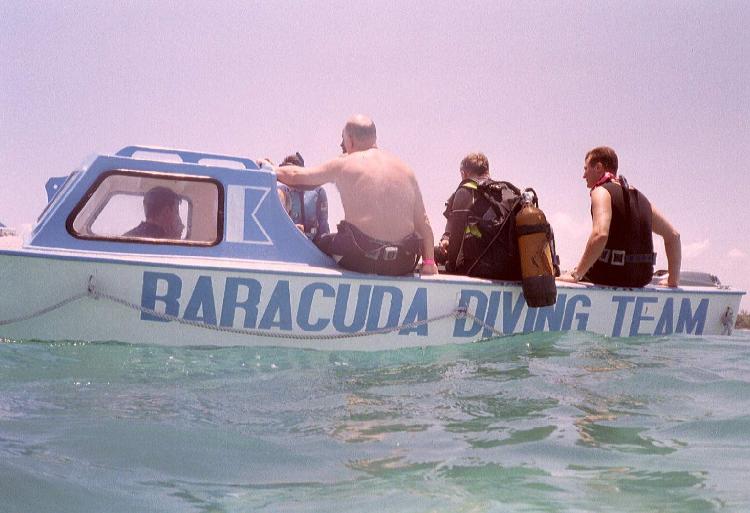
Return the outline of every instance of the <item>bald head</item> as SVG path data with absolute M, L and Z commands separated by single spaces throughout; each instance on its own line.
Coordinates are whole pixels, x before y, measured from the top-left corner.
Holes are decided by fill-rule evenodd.
M 369 149 L 376 146 L 376 128 L 374 123 L 369 117 L 359 114 L 348 119 L 343 130 L 344 146 L 351 146 L 345 149 L 346 152 L 359 151 Z

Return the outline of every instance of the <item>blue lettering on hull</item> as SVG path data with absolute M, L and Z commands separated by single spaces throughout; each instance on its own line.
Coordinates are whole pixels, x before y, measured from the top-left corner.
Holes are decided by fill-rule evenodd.
M 429 333 L 428 288 L 419 286 L 412 295 L 395 286 L 362 284 L 313 282 L 293 293 L 288 280 L 278 280 L 270 287 L 253 278 L 231 277 L 224 278 L 223 293 L 216 301 L 217 285 L 210 276 L 199 275 L 191 289 L 186 290 L 182 278 L 175 273 L 144 271 L 140 306 L 145 310 L 162 312 L 169 316 L 214 326 L 289 332 L 297 331 L 313 333 L 331 329 L 339 333 L 378 332 L 399 328 L 398 335 L 427 337 Z M 591 297 L 588 293 L 559 294 L 555 305 L 539 308 L 527 308 L 521 291 L 462 289 L 457 302 L 473 315 L 455 318 L 451 333 L 454 338 L 490 337 L 497 332 L 508 334 L 516 332 L 587 330 L 593 306 Z M 709 298 L 679 298 L 654 295 L 631 295 L 619 293 L 612 296 L 608 315 L 612 320 L 611 336 L 666 335 L 680 333 L 700 335 L 704 331 L 709 305 Z M 165 316 L 142 311 L 140 316 L 143 321 L 168 322 Z
M 402 290 L 395 286 L 360 285 L 356 288 L 346 282 L 335 287 L 326 283 L 316 282 L 305 285 L 298 298 L 292 296 L 289 280 L 277 280 L 268 299 L 262 300 L 263 286 L 257 279 L 230 277 L 226 278 L 221 303 L 216 303 L 213 279 L 209 276 L 199 276 L 182 313 L 180 302 L 182 298 L 183 280 L 176 274 L 145 271 L 142 278 L 141 308 L 163 312 L 167 315 L 216 326 L 233 327 L 241 321 L 241 328 L 263 330 L 319 332 L 331 327 L 339 333 L 374 332 L 405 326 L 397 332 L 402 335 L 428 336 L 428 315 L 427 288 L 418 287 L 412 297 L 405 297 Z M 141 320 L 169 322 L 164 316 L 143 311 Z M 350 297 L 354 299 L 350 309 Z
M 475 337 L 482 331 L 482 337 L 492 336 L 495 330 L 507 334 L 514 333 L 521 319 L 525 304 L 525 299 L 522 293 L 513 294 L 510 290 L 502 292 L 502 302 L 500 291 L 492 291 L 489 297 L 480 290 L 466 289 L 460 293 L 459 304 L 478 319 L 466 317 L 458 318 L 454 323 L 453 336 L 462 338 Z M 586 331 L 589 315 L 585 310 L 591 307 L 591 299 L 586 295 L 578 294 L 568 298 L 566 294 L 559 294 L 555 305 L 541 308 L 527 308 L 521 332 L 575 330 Z M 502 331 L 494 327 L 502 325 Z M 572 327 L 575 320 L 575 328 Z
M 621 336 L 625 320 L 630 320 L 629 336 L 684 334 L 703 335 L 708 310 L 709 298 L 700 298 L 695 306 L 692 298 L 682 298 L 675 319 L 675 298 L 665 298 L 658 319 L 648 313 L 648 305 L 658 305 L 660 299 L 655 296 L 627 296 L 617 295 L 612 297 L 612 302 L 617 304 L 617 310 L 611 336 L 616 337 Z M 641 327 L 644 322 L 651 327 Z M 652 311 L 659 312 L 656 308 Z
M 145 309 L 156 310 L 157 303 L 162 303 L 164 306 L 164 313 L 171 316 L 179 317 L 179 302 L 182 286 L 182 282 L 180 278 L 174 274 L 149 272 L 144 272 L 142 290 L 141 307 Z M 167 320 L 141 311 L 141 319 L 144 320 L 167 322 Z M 157 291 L 161 282 L 167 288 L 164 294 L 159 295 Z

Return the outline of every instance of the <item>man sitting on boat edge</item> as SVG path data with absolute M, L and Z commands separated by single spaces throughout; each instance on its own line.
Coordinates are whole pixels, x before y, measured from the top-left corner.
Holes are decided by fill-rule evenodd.
M 459 169 L 461 181 L 455 191 L 446 202 L 445 216 L 447 220 L 445 231 L 436 250 L 438 262 L 443 260 L 448 273 L 504 280 L 521 280 L 521 267 L 514 219 L 520 206 L 518 189 L 508 182 L 496 181 L 491 178 L 489 162 L 484 153 L 470 153 L 461 161 Z
M 617 156 L 613 149 L 605 146 L 592 149 L 586 154 L 583 177 L 591 191 L 591 211 L 593 227 L 583 254 L 575 269 L 557 279 L 574 283 L 583 280 L 602 285 L 633 287 L 643 287 L 652 280 L 654 260 L 652 232 L 661 235 L 664 241 L 669 273 L 668 278 L 659 284 L 674 287 L 679 286 L 681 259 L 680 235 L 664 216 L 658 211 L 640 191 L 629 186 L 624 176 L 617 176 L 618 164 Z
M 342 267 L 359 272 L 389 275 L 403 275 L 413 272 L 421 252 L 423 259 L 422 274 L 437 274 L 437 268 L 434 261 L 434 237 L 424 206 L 420 190 L 412 170 L 396 156 L 378 148 L 376 144 L 376 128 L 371 119 L 361 114 L 349 119 L 343 129 L 341 147 L 344 154 L 317 166 L 306 168 L 295 166 L 274 167 L 278 180 L 287 185 L 300 188 L 313 188 L 332 181 L 338 188 L 344 211 L 344 219 L 338 226 L 338 232 L 322 236 L 315 242 L 322 251 L 332 256 Z

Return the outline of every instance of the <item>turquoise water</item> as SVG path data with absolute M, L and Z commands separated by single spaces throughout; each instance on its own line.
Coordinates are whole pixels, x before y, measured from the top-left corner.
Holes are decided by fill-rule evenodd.
M 507 512 L 714 512 L 750 511 L 750 332 L 739 332 L 732 337 L 611 339 L 589 334 L 532 334 L 469 345 L 372 353 L 302 351 L 270 348 L 171 348 L 117 344 L 0 342 L 0 512 Z

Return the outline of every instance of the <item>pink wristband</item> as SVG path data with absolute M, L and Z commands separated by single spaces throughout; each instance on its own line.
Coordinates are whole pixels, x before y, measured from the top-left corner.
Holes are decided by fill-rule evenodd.
M 423 265 L 434 265 L 435 263 L 434 259 L 423 259 Z

